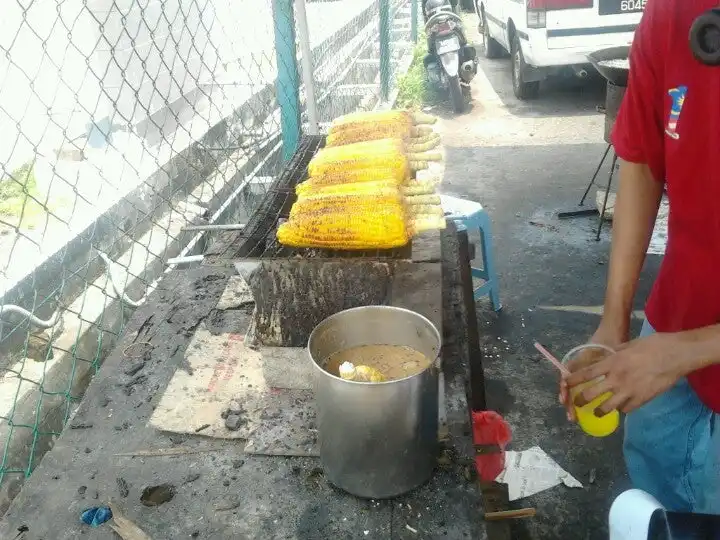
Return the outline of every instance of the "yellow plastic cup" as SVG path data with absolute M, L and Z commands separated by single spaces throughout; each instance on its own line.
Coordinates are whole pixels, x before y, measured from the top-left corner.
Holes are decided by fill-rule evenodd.
M 602 417 L 596 416 L 594 411 L 603 403 L 611 397 L 612 393 L 606 392 L 582 407 L 574 406 L 575 411 L 580 428 L 587 434 L 594 437 L 605 437 L 610 435 L 616 431 L 619 426 L 620 420 L 620 415 L 618 411 L 614 410 Z M 586 344 L 574 348 L 565 355 L 562 360 L 563 365 L 567 363 L 580 353 L 588 349 L 600 349 L 609 354 L 614 354 L 615 352 L 612 348 L 599 344 Z M 575 397 L 585 389 L 596 384 L 604 379 L 604 376 L 599 378 L 585 383 L 572 388 L 570 392 L 570 399 L 574 401 Z

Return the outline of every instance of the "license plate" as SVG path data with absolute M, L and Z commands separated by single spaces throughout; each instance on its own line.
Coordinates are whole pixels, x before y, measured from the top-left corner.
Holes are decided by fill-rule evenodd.
M 647 0 L 600 0 L 599 7 L 599 15 L 612 15 L 621 14 L 638 13 L 644 11 Z
M 459 50 L 460 48 L 459 37 L 454 36 L 437 42 L 436 48 L 437 54 L 442 54 Z

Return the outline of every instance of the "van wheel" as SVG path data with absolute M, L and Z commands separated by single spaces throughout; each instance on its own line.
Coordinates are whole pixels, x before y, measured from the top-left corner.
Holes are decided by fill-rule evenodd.
M 501 57 L 504 51 L 501 45 L 494 39 L 490 36 L 487 18 L 484 10 L 481 11 L 482 21 L 482 27 L 484 42 L 484 56 L 489 59 L 496 59 Z
M 511 53 L 512 77 L 513 90 L 516 97 L 521 100 L 527 100 L 537 98 L 539 94 L 540 81 L 525 82 L 523 79 L 523 73 L 526 67 L 520 43 L 520 39 L 517 34 L 513 37 Z

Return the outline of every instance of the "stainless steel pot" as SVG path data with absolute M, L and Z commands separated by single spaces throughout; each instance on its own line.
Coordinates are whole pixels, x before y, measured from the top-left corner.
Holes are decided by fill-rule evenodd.
M 309 339 L 308 350 L 315 369 L 315 386 L 321 461 L 327 478 L 336 486 L 356 496 L 379 499 L 397 496 L 416 488 L 429 479 L 437 463 L 438 445 L 438 383 L 441 336 L 437 328 L 426 318 L 412 311 L 388 306 L 368 306 L 346 310 L 327 318 L 315 328 Z M 346 381 L 325 371 L 322 366 L 332 354 L 352 347 L 378 344 L 408 346 L 424 354 L 433 361 L 428 369 L 411 377 L 380 383 L 366 383 Z

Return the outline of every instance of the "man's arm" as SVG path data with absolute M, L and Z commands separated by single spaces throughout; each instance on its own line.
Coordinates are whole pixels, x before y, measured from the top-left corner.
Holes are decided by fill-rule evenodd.
M 664 138 L 666 115 L 662 52 L 666 44 L 665 12 L 662 0 L 649 0 L 634 39 L 630 54 L 630 69 L 627 89 L 613 130 L 612 139 L 615 151 L 621 160 L 619 188 L 614 210 L 612 246 L 603 320 L 600 333 L 611 339 L 622 341 L 627 339 L 634 296 L 660 202 L 665 175 L 664 166 Z
M 628 413 L 633 411 L 667 390 L 682 377 L 707 366 L 720 364 L 720 324 L 698 329 L 674 333 L 656 333 L 644 338 L 634 340 L 620 348 L 618 352 L 571 374 L 566 382 L 570 387 L 603 378 L 600 382 L 589 387 L 576 397 L 575 404 L 582 407 L 607 392 L 613 395 L 599 407 L 596 413 L 601 416 L 615 409 Z
M 613 215 L 612 244 L 602 326 L 605 331 L 618 336 L 627 336 L 629 329 L 630 319 L 635 293 L 654 225 L 663 191 L 663 184 L 655 180 L 648 166 L 621 161 L 619 186 Z

